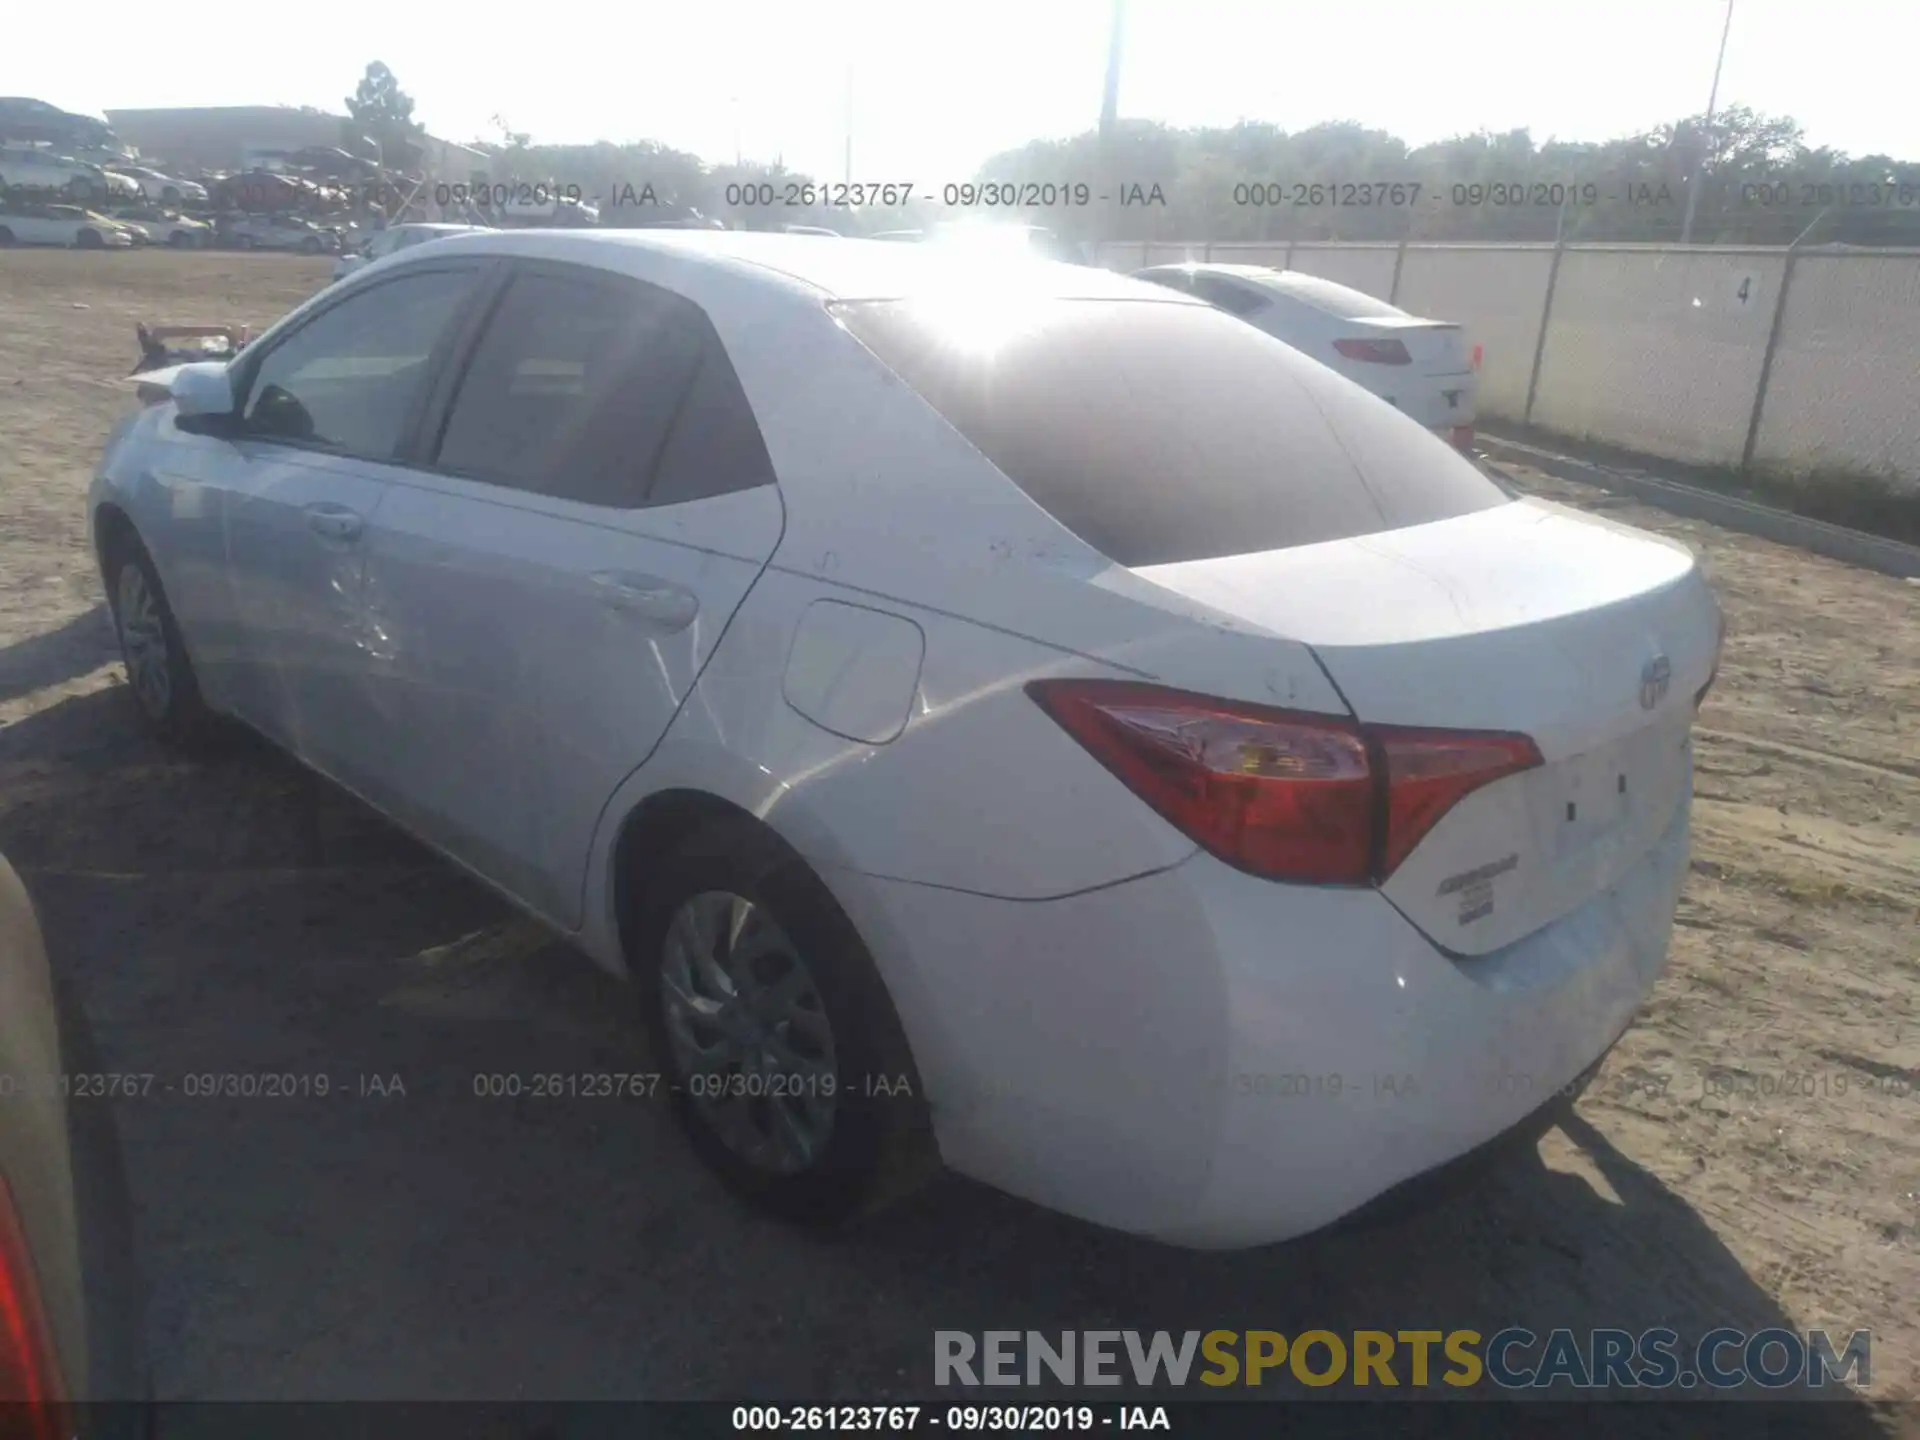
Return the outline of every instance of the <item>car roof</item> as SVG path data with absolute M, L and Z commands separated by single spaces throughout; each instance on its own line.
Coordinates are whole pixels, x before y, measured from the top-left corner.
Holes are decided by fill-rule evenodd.
M 851 237 L 834 246 L 818 246 L 816 237 L 768 232 L 689 230 L 554 230 L 528 229 L 455 236 L 442 244 L 465 251 L 511 253 L 576 263 L 637 275 L 655 268 L 654 261 L 663 258 L 693 264 L 741 283 L 840 300 L 896 299 L 963 288 L 992 290 L 996 284 L 1029 298 L 1134 300 L 1179 303 L 1199 303 L 1117 272 L 1056 262 L 1026 255 L 988 256 L 941 246 L 905 245 Z

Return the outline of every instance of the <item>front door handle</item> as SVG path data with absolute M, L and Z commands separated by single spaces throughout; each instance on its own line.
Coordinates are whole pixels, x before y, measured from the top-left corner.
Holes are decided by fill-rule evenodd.
M 652 622 L 669 630 L 677 631 L 692 623 L 698 612 L 698 598 L 688 590 L 653 577 L 600 571 L 591 577 L 595 590 L 610 608 Z
M 347 542 L 357 540 L 363 532 L 364 520 L 360 514 L 343 506 L 318 502 L 305 508 L 306 522 L 310 530 L 326 539 Z

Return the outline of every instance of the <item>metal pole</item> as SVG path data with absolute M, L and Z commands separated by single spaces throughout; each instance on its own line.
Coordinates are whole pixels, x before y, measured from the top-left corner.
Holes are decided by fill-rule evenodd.
M 1684 245 L 1690 242 L 1699 189 L 1711 141 L 1711 126 L 1732 17 L 1734 0 L 1728 0 L 1726 14 L 1706 113 L 1702 128 L 1701 150 L 1690 177 L 1680 242 Z
M 1404 234 L 1397 248 L 1388 301 L 1389 304 L 1397 304 L 1403 267 L 1407 249 L 1407 240 Z
M 1557 287 L 1557 278 L 1565 248 L 1564 244 L 1556 243 L 1552 255 L 1538 334 L 1532 362 L 1522 421 L 1523 426 L 1529 426 L 1548 337 L 1551 312 Z
M 1741 465 L 1743 471 L 1750 469 L 1757 444 L 1772 367 L 1783 326 L 1789 288 L 1799 255 L 1799 240 L 1787 250 L 1774 312 L 1771 322 L 1744 444 Z
M 1106 238 L 1118 238 L 1117 212 L 1119 207 L 1116 144 L 1118 90 L 1121 70 L 1125 15 L 1125 0 L 1111 0 L 1109 48 L 1097 137 L 1101 169 L 1102 193 L 1107 197 L 1104 227 Z

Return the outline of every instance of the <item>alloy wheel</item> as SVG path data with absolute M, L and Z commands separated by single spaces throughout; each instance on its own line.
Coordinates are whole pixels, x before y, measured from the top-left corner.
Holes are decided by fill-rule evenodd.
M 660 971 L 661 998 L 672 1057 L 692 1109 L 727 1148 L 756 1169 L 778 1176 L 808 1171 L 825 1151 L 832 1133 L 836 1104 L 837 1070 L 833 1034 L 817 984 L 793 942 L 763 906 L 729 891 L 713 890 L 692 895 L 675 912 L 664 935 Z
M 172 699 L 172 677 L 168 644 L 158 602 L 140 565 L 131 561 L 123 565 L 119 579 L 116 615 L 124 662 L 137 699 L 152 718 L 161 719 L 166 715 Z

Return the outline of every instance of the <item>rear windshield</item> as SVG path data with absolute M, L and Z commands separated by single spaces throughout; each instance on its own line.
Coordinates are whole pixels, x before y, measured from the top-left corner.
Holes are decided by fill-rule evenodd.
M 918 300 L 842 303 L 833 308 L 841 323 L 1041 507 L 1078 536 L 1121 565 L 1137 567 L 1286 548 L 1402 528 L 1507 503 L 1509 498 L 1458 452 L 1385 403 L 1261 331 L 1210 307 L 1172 301 L 1022 299 L 996 306 L 991 295 L 961 302 Z
M 1288 296 L 1342 319 L 1387 319 L 1404 318 L 1407 312 L 1356 290 L 1316 277 L 1287 271 L 1249 277 L 1253 283 L 1265 289 Z

